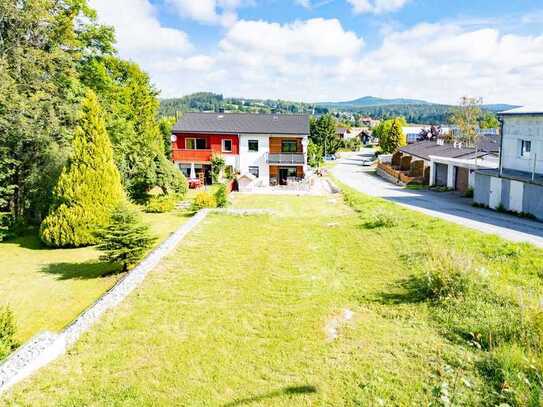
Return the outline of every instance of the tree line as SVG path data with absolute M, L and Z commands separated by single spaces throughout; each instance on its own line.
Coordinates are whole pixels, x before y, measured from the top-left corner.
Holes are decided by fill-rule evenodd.
M 119 58 L 115 48 L 115 36 L 112 28 L 97 23 L 95 11 L 83 0 L 0 0 L 0 211 L 9 213 L 10 223 L 41 225 L 41 235 L 44 242 L 52 246 L 79 246 L 96 242 L 93 229 L 104 226 L 112 211 L 123 201 L 144 203 L 150 199 L 149 191 L 158 188 L 163 195 L 182 193 L 186 190 L 186 180 L 168 159 L 167 154 L 172 121 L 158 119 L 159 102 L 157 90 L 153 87 L 147 74 L 136 64 Z

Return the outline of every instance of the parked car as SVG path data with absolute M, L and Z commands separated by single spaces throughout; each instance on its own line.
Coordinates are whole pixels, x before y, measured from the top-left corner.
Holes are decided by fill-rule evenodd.
M 362 166 L 368 167 L 374 165 L 376 162 L 376 160 L 372 158 L 370 159 L 364 159 L 362 162 Z
M 325 155 L 324 160 L 327 161 L 332 161 L 336 160 L 336 156 L 334 155 L 327 154 L 329 155 Z

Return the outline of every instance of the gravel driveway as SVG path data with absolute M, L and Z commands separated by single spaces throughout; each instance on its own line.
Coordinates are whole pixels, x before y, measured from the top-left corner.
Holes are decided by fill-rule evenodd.
M 471 206 L 472 200 L 453 193 L 441 193 L 429 191 L 412 191 L 390 183 L 375 175 L 375 169 L 361 166 L 363 159 L 373 155 L 372 151 L 368 149 L 358 153 L 346 153 L 342 159 L 338 160 L 332 172 L 340 181 L 361 192 L 392 201 L 409 208 L 490 234 L 495 234 L 512 241 L 521 242 L 528 242 L 543 248 L 543 223 L 510 215 Z

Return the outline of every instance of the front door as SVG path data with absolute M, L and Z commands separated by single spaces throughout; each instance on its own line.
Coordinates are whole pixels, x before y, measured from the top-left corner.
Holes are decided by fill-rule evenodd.
M 282 185 L 287 185 L 287 181 L 289 173 L 288 168 L 280 168 L 279 171 L 279 184 Z

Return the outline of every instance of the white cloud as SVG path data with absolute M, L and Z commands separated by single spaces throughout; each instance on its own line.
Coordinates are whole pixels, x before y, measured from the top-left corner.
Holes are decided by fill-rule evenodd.
M 312 0 L 294 0 L 294 3 L 303 7 L 307 9 L 311 9 L 312 6 L 311 1 Z
M 151 55 L 160 55 L 166 58 L 168 54 L 177 54 L 189 51 L 191 47 L 188 37 L 183 31 L 162 26 L 157 17 L 154 9 L 148 0 L 116 0 L 114 5 L 110 0 L 90 0 L 90 5 L 97 11 L 99 22 L 115 27 L 117 42 L 117 47 L 123 57 L 141 60 L 145 61 Z
M 443 103 L 454 103 L 463 95 L 481 96 L 489 103 L 499 102 L 525 104 L 536 104 L 540 102 L 543 83 L 543 35 L 526 35 L 505 33 L 497 28 L 476 27 L 455 22 L 440 24 L 423 23 L 403 31 L 385 31 L 380 46 L 365 52 L 363 39 L 353 32 L 346 30 L 338 20 L 318 18 L 283 24 L 260 21 L 238 20 L 229 27 L 214 51 L 192 47 L 185 32 L 161 25 L 149 0 L 118 0 L 113 6 L 109 0 L 91 0 L 92 5 L 97 8 L 100 20 L 115 26 L 119 40 L 118 46 L 121 56 L 137 61 L 148 72 L 165 97 L 178 96 L 197 91 L 208 90 L 234 96 L 288 99 L 302 101 L 345 100 L 365 95 L 420 98 Z
M 182 17 L 186 17 L 205 24 L 219 24 L 225 26 L 231 26 L 237 19 L 236 11 L 238 8 L 253 3 L 249 0 L 168 0 L 168 3 L 172 5 Z
M 367 89 L 365 93 L 396 97 L 400 96 L 422 98 L 448 103 L 453 103 L 466 94 L 484 97 L 487 102 L 505 102 L 527 104 L 536 103 L 540 98 L 540 91 L 543 81 L 543 36 L 526 36 L 510 34 L 502 34 L 496 29 L 480 29 L 469 31 L 457 25 L 421 24 L 406 31 L 387 33 L 381 47 L 346 66 L 338 72 L 344 77 L 348 77 L 355 83 L 364 84 Z
M 355 13 L 358 14 L 370 13 L 377 14 L 381 14 L 395 11 L 400 9 L 406 5 L 409 0 L 346 0 L 352 6 Z
M 344 30 L 339 20 L 317 18 L 284 25 L 262 21 L 239 21 L 230 29 L 220 44 L 221 49 L 226 52 L 239 52 L 261 54 L 269 56 L 288 55 L 292 57 L 307 55 L 315 57 L 338 57 L 353 56 L 360 51 L 364 43 L 354 32 L 349 32 Z

